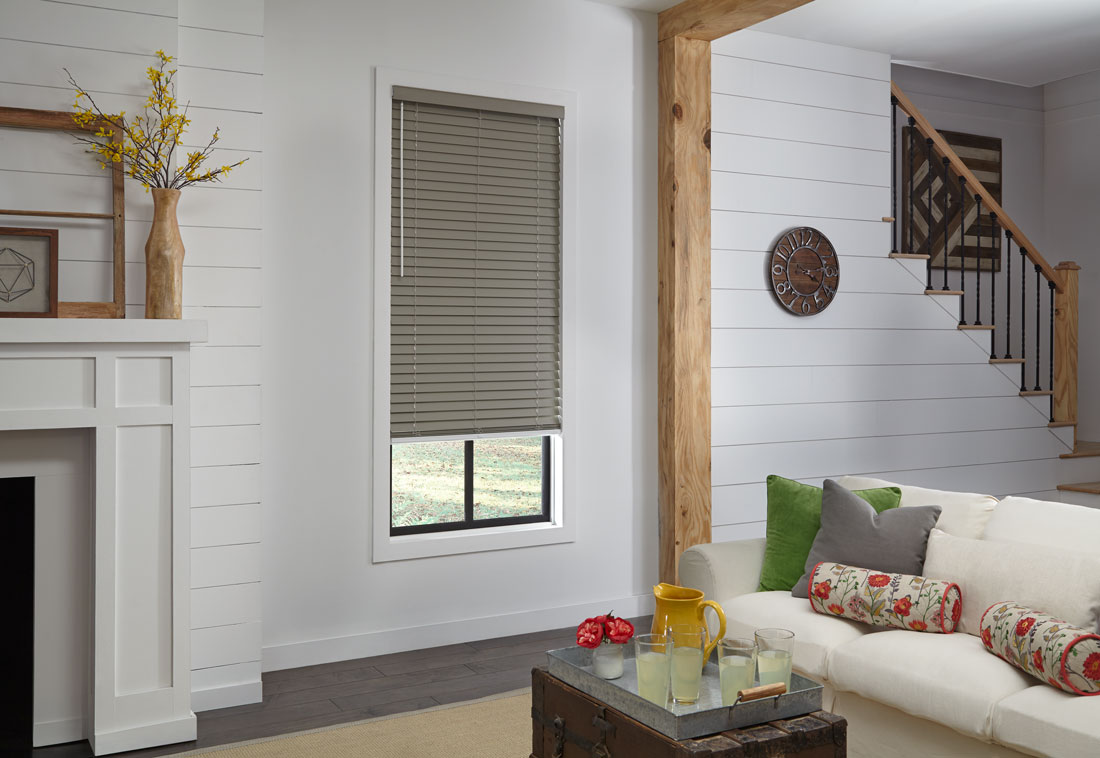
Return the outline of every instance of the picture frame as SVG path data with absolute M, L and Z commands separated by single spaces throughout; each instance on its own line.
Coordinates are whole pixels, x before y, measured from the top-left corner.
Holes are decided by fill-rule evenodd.
M 57 318 L 59 314 L 58 289 L 58 230 L 45 228 L 0 227 L 0 318 Z
M 104 302 L 57 302 L 57 318 L 125 318 L 125 187 L 122 163 L 115 163 L 110 170 L 111 213 L 92 213 L 58 210 L 0 209 L 0 218 L 20 217 L 80 219 L 98 219 L 112 224 L 112 300 Z M 73 121 L 71 112 L 7 107 L 0 107 L 0 128 L 40 129 L 66 132 L 108 130 L 111 141 L 119 144 L 122 140 L 121 130 L 104 121 L 96 121 L 81 127 Z

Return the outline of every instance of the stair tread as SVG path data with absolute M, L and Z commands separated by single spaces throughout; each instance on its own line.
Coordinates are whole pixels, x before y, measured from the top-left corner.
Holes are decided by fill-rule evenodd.
M 1026 361 L 1022 358 L 991 358 L 988 363 L 995 364 L 1021 364 Z
M 1023 397 L 1040 396 L 1050 396 L 1054 393 L 1049 390 L 1025 390 L 1019 392 L 1019 395 Z
M 925 289 L 925 295 L 964 295 L 964 292 L 960 290 L 949 290 L 929 289 Z
M 1100 442 L 1083 441 L 1079 440 L 1076 444 L 1073 452 L 1060 454 L 1061 459 L 1084 457 L 1096 457 L 1100 456 Z
M 902 259 L 927 260 L 931 257 L 926 254 L 893 253 L 889 253 L 889 258 Z
M 993 330 L 996 328 L 992 325 L 981 325 L 965 324 L 961 324 L 956 327 L 960 330 Z
M 1067 491 L 1080 492 L 1089 494 L 1100 495 L 1100 481 L 1095 481 L 1091 482 L 1071 483 L 1057 485 L 1057 489 L 1061 491 Z
M 1069 427 L 1076 426 L 1077 422 L 1075 421 L 1053 421 L 1048 423 L 1048 427 L 1052 428 Z

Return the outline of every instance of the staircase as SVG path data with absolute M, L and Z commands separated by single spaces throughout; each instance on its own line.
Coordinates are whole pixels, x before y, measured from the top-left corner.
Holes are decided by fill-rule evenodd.
M 989 362 L 1019 385 L 1019 396 L 1047 415 L 1049 431 L 1066 445 L 1064 473 L 1067 479 L 1100 474 L 1100 443 L 1077 439 L 1077 385 L 1078 265 L 1068 261 L 1052 266 L 999 204 L 968 165 L 895 83 L 891 85 L 891 118 L 893 130 L 892 216 L 882 218 L 892 226 L 893 251 L 889 254 L 912 271 L 923 268 L 925 293 L 958 318 L 958 328 L 989 353 Z M 1100 508 L 1100 480 L 1058 484 L 1063 501 Z M 896 129 L 899 112 L 908 122 L 900 132 Z M 1003 281 L 991 275 L 1003 262 Z M 981 168 L 973 156 L 970 164 Z

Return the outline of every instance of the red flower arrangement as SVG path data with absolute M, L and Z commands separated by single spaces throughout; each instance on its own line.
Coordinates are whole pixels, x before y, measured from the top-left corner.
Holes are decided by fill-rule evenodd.
M 633 625 L 627 620 L 615 617 L 610 613 L 587 619 L 578 626 L 576 636 L 578 645 L 585 648 L 594 649 L 601 644 L 625 644 L 631 640 L 635 631 Z

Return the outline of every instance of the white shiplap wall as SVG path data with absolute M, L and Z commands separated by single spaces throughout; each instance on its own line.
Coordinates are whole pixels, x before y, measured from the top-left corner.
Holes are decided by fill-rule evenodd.
M 884 55 L 744 30 L 712 43 L 712 219 L 713 520 L 715 541 L 763 536 L 766 513 L 765 477 L 773 473 L 819 485 L 822 478 L 858 472 L 918 485 L 996 493 L 1051 493 L 1059 479 L 1059 453 L 1067 451 L 1066 435 L 1052 433 L 1040 405 L 1018 397 L 1017 374 L 988 364 L 988 336 L 958 332 L 957 298 L 924 296 L 924 262 L 889 260 L 890 228 L 880 218 L 890 214 L 890 60 Z M 768 251 L 785 230 L 802 224 L 818 228 L 834 243 L 841 261 L 841 291 L 827 311 L 809 318 L 793 317 L 774 302 L 767 276 Z
M 145 70 L 157 48 L 179 57 L 178 94 L 181 103 L 190 101 L 191 135 L 202 144 L 216 125 L 223 129 L 217 164 L 250 158 L 221 185 L 189 188 L 180 200 L 179 218 L 186 251 L 184 274 L 184 317 L 209 321 L 209 343 L 194 348 L 192 364 L 192 674 L 195 710 L 260 700 L 260 526 L 261 394 L 260 351 L 261 235 L 263 0 L 82 0 L 78 3 L 47 0 L 5 0 L 0 6 L 0 105 L 68 111 L 73 99 L 61 68 L 68 68 L 106 110 L 139 111 L 146 92 Z M 109 211 L 109 183 L 94 161 L 63 135 L 0 128 L 0 207 L 42 210 Z M 43 221 L 24 217 L 0 217 L 0 225 L 59 227 L 59 289 L 62 300 L 108 300 L 111 296 L 110 230 L 104 222 Z M 150 226 L 151 202 L 140 186 L 127 181 L 127 318 L 141 318 L 144 310 L 144 245 Z

